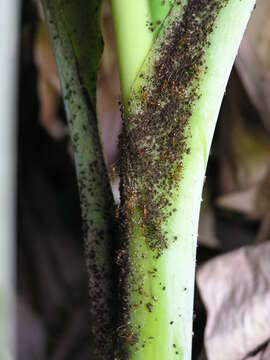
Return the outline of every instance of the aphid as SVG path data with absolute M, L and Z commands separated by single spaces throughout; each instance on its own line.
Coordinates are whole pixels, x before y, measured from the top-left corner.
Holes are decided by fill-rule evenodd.
M 178 40 L 178 46 L 180 47 L 184 45 L 185 45 L 186 41 L 185 38 L 181 37 L 183 38 L 180 38 L 179 42 Z
M 128 336 L 127 334 L 126 340 L 129 344 L 132 340 L 134 336 L 134 334 L 132 331 Z
M 164 71 L 165 65 L 163 62 L 159 67 L 158 75 L 161 76 L 162 74 L 163 69 Z
M 170 92 L 172 97 L 174 97 L 175 93 L 175 85 L 174 81 L 171 81 L 170 86 Z
M 112 166 L 110 174 L 111 176 L 111 180 L 114 181 L 115 180 L 117 175 L 116 171 L 116 167 L 114 166 Z
M 146 149 L 144 148 L 142 148 L 138 150 L 139 153 L 141 158 L 145 156 L 146 152 Z
M 174 180 L 177 181 L 179 180 L 182 172 L 182 161 L 177 165 L 176 170 L 174 177 Z
M 134 206 L 133 207 L 134 199 L 135 192 L 133 189 L 131 192 L 131 195 L 128 201 L 127 207 L 131 214 L 133 214 Z
M 120 214 L 119 215 L 120 209 L 120 208 L 121 207 L 117 206 L 115 208 L 115 218 L 118 219 Z
M 161 91 L 164 91 L 167 85 L 167 81 L 165 80 L 164 80 L 161 85 Z
M 192 70 L 195 74 L 199 74 L 200 72 L 200 68 L 198 66 L 194 66 L 193 65 Z
M 148 95 L 147 94 L 146 88 L 145 85 L 142 89 L 142 93 L 141 91 L 142 96 L 142 100 L 145 102 L 147 102 Z
M 152 97 L 147 103 L 148 107 L 150 108 L 154 108 L 158 105 L 157 104 L 156 100 Z
M 161 156 L 161 160 L 166 160 L 168 158 L 169 152 L 168 150 L 165 150 L 163 154 Z
M 143 209 L 144 218 L 146 218 L 147 214 L 147 209 L 145 205 L 144 204 Z
M 121 249 L 120 248 L 117 252 L 116 264 L 119 265 L 121 261 L 121 259 L 125 253 L 125 250 Z
M 178 99 L 184 96 L 184 89 L 183 88 L 179 88 L 177 92 L 177 97 Z
M 117 328 L 117 333 L 119 337 L 124 338 L 125 338 L 125 330 L 126 332 L 125 327 L 126 326 L 122 325 Z

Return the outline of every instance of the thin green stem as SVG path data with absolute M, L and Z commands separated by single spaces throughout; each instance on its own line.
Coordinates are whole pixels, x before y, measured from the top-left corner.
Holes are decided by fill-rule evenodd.
M 145 32 L 147 22 L 151 22 L 150 9 L 148 1 L 142 0 L 135 1 L 115 0 L 112 3 L 112 9 L 114 17 L 120 21 L 114 21 L 118 53 L 118 63 L 121 85 L 122 98 L 125 102 L 127 94 L 129 94 L 132 85 L 137 75 L 143 59 L 145 58 L 153 42 L 153 34 L 150 30 Z M 126 46 L 126 44 L 132 44 L 132 46 Z
M 113 253 L 113 230 L 114 226 L 113 213 L 113 200 L 108 177 L 103 157 L 96 116 L 95 91 L 95 83 L 101 52 L 101 37 L 99 31 L 95 29 L 98 25 L 100 1 L 91 1 L 79 0 L 75 2 L 65 2 L 58 0 L 43 0 L 44 10 L 60 76 L 62 89 L 75 158 L 82 214 L 86 256 L 89 279 L 89 292 L 91 303 L 92 326 L 94 345 L 94 358 L 98 360 L 113 359 L 114 344 L 115 308 L 115 295 Z M 92 31 L 88 36 L 88 29 Z
M 118 56 L 118 65 L 121 83 L 121 93 L 123 104 L 127 101 L 133 84 L 144 61 L 153 44 L 154 40 L 166 17 L 172 6 L 171 0 L 140 0 L 136 1 L 116 0 L 111 1 L 116 37 Z

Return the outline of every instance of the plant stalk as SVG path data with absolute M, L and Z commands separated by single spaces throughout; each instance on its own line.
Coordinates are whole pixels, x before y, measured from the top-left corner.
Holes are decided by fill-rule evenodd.
M 94 359 L 101 360 L 113 359 L 115 336 L 115 285 L 113 260 L 114 214 L 113 198 L 104 160 L 97 122 L 96 107 L 96 79 L 102 50 L 101 37 L 99 29 L 100 1 L 96 0 L 91 1 L 81 0 L 71 1 L 49 0 L 43 0 L 43 6 L 59 73 L 75 159 L 83 223 L 84 241 L 89 281 L 89 292 L 91 304 L 92 326 L 92 331 L 94 346 Z
M 124 126 L 121 141 L 121 201 L 122 245 L 119 252 L 122 290 L 122 320 L 119 333 L 120 345 L 119 358 L 137 360 L 169 360 L 173 359 L 190 360 L 191 356 L 194 279 L 198 225 L 202 191 L 210 147 L 221 103 L 232 66 L 247 23 L 255 3 L 255 0 L 203 0 L 175 1 L 164 11 L 162 0 L 159 9 L 156 1 L 138 0 L 129 1 L 127 7 L 126 0 L 112 0 L 113 14 L 117 40 L 122 95 Z M 150 16 L 159 22 L 159 28 L 153 32 L 146 24 Z M 155 15 L 151 14 L 151 4 L 155 5 Z M 158 19 L 158 10 L 163 16 Z M 138 34 L 135 47 L 133 41 Z

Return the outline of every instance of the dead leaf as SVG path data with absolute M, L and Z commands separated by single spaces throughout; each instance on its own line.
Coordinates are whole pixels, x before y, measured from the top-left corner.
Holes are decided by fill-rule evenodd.
M 265 127 L 270 133 L 270 4 L 269 0 L 257 0 L 256 8 L 251 18 L 239 50 L 239 54 L 236 60 L 236 66 L 242 80 L 252 102 L 259 112 Z
M 256 246 L 244 247 L 233 252 L 215 258 L 199 268 L 197 275 L 197 281 L 202 298 L 207 310 L 208 315 L 205 336 L 205 344 L 208 360 L 235 360 L 244 359 L 251 352 L 255 350 L 269 340 L 270 332 L 270 280 L 269 276 L 270 270 L 270 264 L 269 260 L 270 252 L 270 242 Z
M 111 166 L 118 159 L 118 137 L 120 133 L 122 121 L 118 103 L 120 98 L 120 84 L 117 65 L 116 47 L 111 10 L 108 0 L 103 3 L 102 14 L 102 32 L 104 40 L 104 51 L 102 57 L 101 67 L 99 72 L 97 90 L 97 103 L 99 124 L 105 153 L 108 166 Z
M 66 131 L 65 127 L 58 117 L 58 112 L 60 103 L 61 91 L 59 78 L 57 72 L 56 64 L 51 46 L 48 32 L 44 21 L 40 19 L 38 22 L 37 30 L 34 47 L 34 60 L 37 68 L 38 76 L 38 93 L 40 101 L 40 121 L 43 127 L 47 130 L 50 135 L 56 139 L 62 138 L 66 135 Z

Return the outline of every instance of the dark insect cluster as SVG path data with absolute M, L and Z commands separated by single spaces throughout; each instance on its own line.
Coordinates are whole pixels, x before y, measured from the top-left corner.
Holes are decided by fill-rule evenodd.
M 150 74 L 142 72 L 139 77 L 143 85 L 131 95 L 127 108 L 123 108 L 124 130 L 120 141 L 122 156 L 122 187 L 123 193 L 122 204 L 127 218 L 132 218 L 135 204 L 140 214 L 139 219 L 142 231 L 149 246 L 152 250 L 156 250 L 158 256 L 168 245 L 168 239 L 161 226 L 175 209 L 171 208 L 171 200 L 173 196 L 173 191 L 181 178 L 183 156 L 189 154 L 190 150 L 186 144 L 187 131 L 193 108 L 194 102 L 200 97 L 198 85 L 200 77 L 207 69 L 204 59 L 205 52 L 209 46 L 209 35 L 213 30 L 216 18 L 222 7 L 226 4 L 228 0 L 190 0 L 184 8 L 184 13 L 180 21 L 177 16 L 172 16 L 172 20 L 162 37 L 160 44 L 152 50 L 151 58 L 156 59 L 154 64 L 150 58 L 148 67 L 155 68 Z
M 184 156 L 189 156 L 191 151 L 187 144 L 187 138 L 189 134 L 189 121 L 192 115 L 194 104 L 200 97 L 199 80 L 207 70 L 205 59 L 205 53 L 210 45 L 209 36 L 214 28 L 216 18 L 223 7 L 227 4 L 229 0 L 189 0 L 185 6 L 181 17 L 179 8 L 182 2 L 176 1 L 165 22 L 164 30 L 161 31 L 142 71 L 138 77 L 127 105 L 122 107 L 124 120 L 123 131 L 120 139 L 121 155 L 121 180 L 122 202 L 120 211 L 122 236 L 122 248 L 127 249 L 122 260 L 122 265 L 126 270 L 120 270 L 123 290 L 124 307 L 127 313 L 124 321 L 127 325 L 129 308 L 128 298 L 132 288 L 130 281 L 133 276 L 138 289 L 139 275 L 133 274 L 129 275 L 129 289 L 127 283 L 128 268 L 132 271 L 133 266 L 128 251 L 132 236 L 130 224 L 135 223 L 141 229 L 141 233 L 156 258 L 160 257 L 171 241 L 179 240 L 174 238 L 170 239 L 163 226 L 175 210 L 172 205 L 172 199 L 181 179 Z M 149 312 L 151 308 L 147 302 L 146 306 Z

